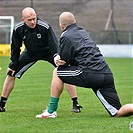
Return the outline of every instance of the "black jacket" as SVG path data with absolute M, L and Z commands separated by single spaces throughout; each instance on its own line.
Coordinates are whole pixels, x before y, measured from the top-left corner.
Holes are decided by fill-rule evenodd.
M 76 25 L 78 24 L 74 23 L 66 28 L 64 32 L 62 34 L 60 38 L 60 46 L 59 44 L 60 50 L 60 54 L 61 58 L 67 62 L 67 65 L 76 66 L 77 66 L 77 69 L 84 70 L 84 71 L 106 73 L 111 73 L 111 71 L 108 66 L 104 59 L 102 54 L 101 53 L 99 49 L 96 45 L 92 40 L 86 31 L 82 28 Z
M 51 55 L 51 59 L 57 52 L 58 54 L 58 40 L 51 26 L 45 21 L 39 18 L 37 18 L 37 23 L 35 28 L 31 28 L 29 27 L 23 22 L 18 23 L 14 28 L 12 36 L 11 51 L 11 58 L 10 58 L 12 62 L 9 65 L 9 67 L 15 70 L 18 64 L 18 60 L 20 55 L 20 49 L 23 43 L 24 43 L 25 47 L 27 51 L 28 52 L 33 56 L 37 57 L 39 59 L 47 55 Z

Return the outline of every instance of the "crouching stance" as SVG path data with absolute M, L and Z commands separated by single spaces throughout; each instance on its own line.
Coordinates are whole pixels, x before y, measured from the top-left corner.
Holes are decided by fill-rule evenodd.
M 64 83 L 68 83 L 74 85 L 87 88 L 92 88 L 93 91 L 105 108 L 109 114 L 113 117 L 129 116 L 133 114 L 133 104 L 127 104 L 123 106 L 121 104 L 115 88 L 113 75 L 108 65 L 104 59 L 99 49 L 93 41 L 85 30 L 77 25 L 76 22 L 75 18 L 73 14 L 69 12 L 65 12 L 60 15 L 59 20 L 60 27 L 63 32 L 60 38 L 60 53 L 61 61 L 60 59 L 55 61 L 55 64 L 59 65 L 58 66 L 58 67 L 54 69 L 52 82 L 51 85 L 51 95 L 49 104 L 47 109 L 41 114 L 36 116 L 36 118 L 53 118 L 57 117 L 57 115 L 56 111 L 58 107 L 59 98 L 63 90 Z

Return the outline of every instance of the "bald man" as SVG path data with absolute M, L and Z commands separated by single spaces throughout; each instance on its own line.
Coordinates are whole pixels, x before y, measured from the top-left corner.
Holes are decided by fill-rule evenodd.
M 127 104 L 123 106 L 121 104 L 115 88 L 113 75 L 108 65 L 104 59 L 99 49 L 93 41 L 85 30 L 77 25 L 76 22 L 75 18 L 73 14 L 69 12 L 64 12 L 60 15 L 59 20 L 59 25 L 63 33 L 62 34 L 60 38 L 60 54 L 61 60 L 56 60 L 56 63 L 58 63 L 59 67 L 54 69 L 53 74 L 53 76 L 51 86 L 51 95 L 49 104 L 48 109 L 45 110 L 42 114 L 36 115 L 36 118 L 53 118 L 57 117 L 57 115 L 56 111 L 58 107 L 59 98 L 63 90 L 63 87 L 64 83 L 67 83 L 82 87 L 88 88 L 92 88 L 93 91 L 102 104 L 110 115 L 110 116 L 115 117 L 129 116 L 133 114 L 133 104 Z
M 18 23 L 14 28 L 12 36 L 11 51 L 11 63 L 10 63 L 6 73 L 7 73 L 7 76 L 4 83 L 1 97 L 0 106 L 0 112 L 5 112 L 5 105 L 8 98 L 10 94 L 14 87 L 16 77 L 20 79 L 25 72 L 38 61 L 41 60 L 47 61 L 53 65 L 54 67 L 58 66 L 58 63 L 53 63 L 58 61 L 55 60 L 60 60 L 60 56 L 58 54 L 58 41 L 56 36 L 52 28 L 49 24 L 48 22 L 37 17 L 37 15 L 34 9 L 30 7 L 26 7 L 22 12 L 22 22 Z M 73 107 L 71 111 L 76 113 L 80 112 L 80 108 L 83 107 L 78 104 L 78 103 L 76 91 L 75 86 L 67 84 L 66 83 L 66 87 L 69 94 L 73 102 Z M 22 52 L 21 56 L 20 54 L 22 43 L 24 43 L 26 49 Z

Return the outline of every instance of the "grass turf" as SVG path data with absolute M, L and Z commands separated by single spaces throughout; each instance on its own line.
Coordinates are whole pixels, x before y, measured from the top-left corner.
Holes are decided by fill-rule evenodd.
M 52 74 L 53 67 L 49 64 L 47 62 L 39 61 L 31 68 L 27 71 L 19 81 L 17 78 L 16 82 L 15 87 L 10 96 L 6 105 L 7 113 L 0 113 L 0 133 L 60 133 L 116 133 L 125 133 L 130 132 L 129 128 L 129 124 L 132 120 L 132 117 L 114 118 L 110 117 L 102 105 L 94 94 L 91 89 L 82 88 L 77 86 L 77 91 L 79 102 L 84 108 L 82 109 L 80 113 L 75 114 L 70 112 L 72 106 L 72 102 L 65 88 L 61 96 L 59 104 L 58 112 L 58 118 L 54 119 L 36 119 L 35 116 L 40 113 L 44 109 L 45 109 L 49 101 L 50 93 L 50 86 Z M 132 101 L 132 59 L 128 58 L 106 58 L 106 62 L 107 61 L 114 74 L 116 88 L 122 104 L 131 103 Z M 0 72 L 0 92 L 2 89 L 3 83 L 6 75 L 5 74 L 6 69 L 9 62 L 9 57 L 0 57 L 0 66 L 2 69 Z

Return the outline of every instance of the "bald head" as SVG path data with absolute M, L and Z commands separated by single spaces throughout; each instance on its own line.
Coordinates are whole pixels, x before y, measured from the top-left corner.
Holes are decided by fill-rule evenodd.
M 74 16 L 71 12 L 63 12 L 59 17 L 59 22 L 61 28 L 63 28 L 61 26 L 65 26 L 63 27 L 65 28 L 70 25 L 77 22 L 76 21 L 76 20 Z
M 23 9 L 22 14 L 22 18 L 26 17 L 32 14 L 36 14 L 36 13 L 34 9 L 30 7 L 27 7 Z
M 36 24 L 36 21 L 37 17 L 36 13 L 34 9 L 30 7 L 25 7 L 27 8 L 23 9 L 22 14 L 22 20 L 25 24 L 31 28 L 35 28 Z

